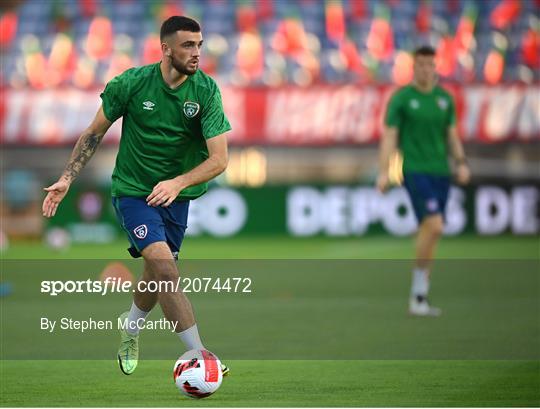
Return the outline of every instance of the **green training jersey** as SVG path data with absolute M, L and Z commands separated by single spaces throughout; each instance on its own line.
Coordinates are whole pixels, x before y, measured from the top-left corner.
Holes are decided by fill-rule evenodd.
M 414 172 L 441 175 L 450 175 L 450 170 L 448 160 L 447 138 L 448 128 L 456 122 L 455 108 L 453 100 L 449 93 L 439 86 L 435 86 L 430 93 L 423 93 L 413 86 L 409 85 L 401 88 L 394 93 L 389 102 L 386 114 L 385 125 L 398 128 L 399 147 L 403 156 L 403 172 Z
M 232 129 L 224 113 L 220 92 L 214 80 L 199 70 L 189 77 L 177 88 L 171 89 L 163 79 L 160 69 L 160 62 L 142 67 L 129 69 L 109 82 L 101 95 L 105 116 L 112 122 L 123 116 L 120 145 L 112 178 L 112 195 L 116 197 L 127 196 L 141 197 L 149 195 L 158 182 L 174 178 L 191 170 L 208 158 L 206 140 Z M 194 199 L 205 193 L 208 185 L 204 183 L 184 189 L 176 199 Z

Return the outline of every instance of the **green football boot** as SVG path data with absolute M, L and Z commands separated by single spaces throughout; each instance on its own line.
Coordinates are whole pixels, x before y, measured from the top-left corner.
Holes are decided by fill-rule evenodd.
M 118 362 L 121 370 L 125 375 L 129 375 L 133 373 L 137 367 L 139 351 L 138 344 L 138 335 L 134 336 L 130 334 L 124 329 L 120 328 L 121 342 L 118 351 Z M 119 318 L 120 322 L 125 322 L 128 316 L 128 312 L 124 312 Z

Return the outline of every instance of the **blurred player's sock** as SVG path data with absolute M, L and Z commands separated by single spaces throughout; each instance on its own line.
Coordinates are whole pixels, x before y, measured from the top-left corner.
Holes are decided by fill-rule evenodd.
M 181 332 L 177 333 L 179 337 L 184 344 L 188 350 L 197 349 L 205 349 L 201 341 L 198 331 L 197 325 L 196 324 L 191 327 Z
M 429 290 L 429 281 L 428 274 L 427 270 L 419 268 L 415 268 L 413 271 L 413 276 L 411 290 L 411 297 L 414 297 L 420 302 L 427 298 Z
M 139 333 L 141 324 L 142 324 L 150 312 L 144 311 L 136 306 L 135 302 L 133 302 L 127 318 L 127 322 L 126 331 L 131 335 L 136 337 Z
M 429 282 L 428 273 L 425 269 L 415 268 L 413 272 L 413 277 L 409 305 L 409 314 L 417 316 L 439 316 L 441 312 L 440 308 L 432 307 L 429 303 L 428 299 L 429 287 Z

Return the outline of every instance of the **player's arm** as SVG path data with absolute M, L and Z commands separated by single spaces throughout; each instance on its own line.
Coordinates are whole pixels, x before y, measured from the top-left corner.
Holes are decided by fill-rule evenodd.
M 101 106 L 94 119 L 90 125 L 80 136 L 73 150 L 70 158 L 62 174 L 57 182 L 48 187 L 44 188 L 48 193 L 43 203 L 42 210 L 44 217 L 50 217 L 54 216 L 59 204 L 66 194 L 70 186 L 93 155 L 108 129 L 113 124 L 105 116 Z
M 390 158 L 397 148 L 398 135 L 398 131 L 397 127 L 385 126 L 381 137 L 379 151 L 379 171 L 377 181 L 377 187 L 379 191 L 384 192 L 388 186 L 389 182 L 389 164 Z
M 458 134 L 457 129 L 455 125 L 451 125 L 448 129 L 448 143 L 450 150 L 452 156 L 456 164 L 456 176 L 458 184 L 467 184 L 470 179 L 470 170 L 468 166 L 463 146 Z
M 219 175 L 226 169 L 228 162 L 228 152 L 226 135 L 222 134 L 206 140 L 209 156 L 205 161 L 190 171 L 175 178 L 158 183 L 154 188 L 152 192 L 147 198 L 148 205 L 155 206 L 169 206 L 176 198 L 181 191 L 191 186 L 197 185 L 208 181 Z

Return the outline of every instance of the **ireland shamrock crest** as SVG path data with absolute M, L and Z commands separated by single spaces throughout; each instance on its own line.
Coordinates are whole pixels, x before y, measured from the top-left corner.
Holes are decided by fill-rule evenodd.
M 194 117 L 198 114 L 199 110 L 199 104 L 198 104 L 194 102 L 186 101 L 183 106 L 183 111 L 185 115 L 189 118 L 193 118 Z

